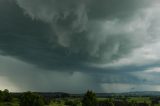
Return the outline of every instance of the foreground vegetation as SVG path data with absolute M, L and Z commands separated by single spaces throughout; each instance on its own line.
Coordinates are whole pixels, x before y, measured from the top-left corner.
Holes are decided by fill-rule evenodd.
M 68 95 L 60 95 L 56 97 L 51 97 L 42 95 L 37 93 L 29 92 L 22 93 L 18 95 L 14 95 L 13 93 L 10 93 L 7 89 L 3 91 L 0 91 L 0 106 L 160 106 L 160 97 L 156 96 L 157 97 L 144 97 L 136 96 L 138 97 L 128 96 L 110 96 L 102 98 L 97 98 L 95 93 L 91 91 L 87 91 L 83 96 L 75 97 Z

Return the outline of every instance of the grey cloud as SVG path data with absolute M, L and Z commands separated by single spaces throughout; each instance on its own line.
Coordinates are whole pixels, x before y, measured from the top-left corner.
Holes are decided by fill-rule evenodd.
M 1 69 L 0 70 L 1 76 L 5 76 L 9 79 L 10 83 L 16 85 L 17 89 L 20 91 L 32 90 L 33 91 L 52 91 L 52 92 L 56 91 L 60 91 L 72 93 L 80 92 L 82 93 L 88 89 L 91 89 L 97 92 L 105 92 L 101 87 L 101 85 L 106 84 L 113 84 L 111 83 L 118 84 L 145 84 L 151 83 L 147 81 L 145 81 L 144 77 L 140 78 L 140 77 L 133 76 L 131 73 L 125 72 L 107 73 L 109 72 L 98 72 L 98 70 L 94 72 L 93 72 L 86 70 L 88 72 L 73 71 L 75 72 L 60 72 L 55 70 L 53 71 L 45 71 L 42 69 L 38 68 L 33 65 L 23 62 L 9 56 L 0 56 L 0 65 Z M 157 83 L 154 84 L 152 81 L 152 85 L 156 85 Z M 109 88 L 108 91 L 110 91 Z M 12 89 L 14 88 L 9 88 Z
M 122 20 L 125 19 L 132 17 L 132 15 L 136 13 L 138 9 L 144 8 L 150 4 L 151 4 L 151 1 L 147 0 L 140 0 L 142 1 L 136 0 L 123 0 L 119 1 L 115 0 L 93 0 L 89 6 L 90 6 L 89 17 L 95 20 L 99 19 L 104 20 L 107 18 L 107 19 L 112 20 L 114 18 L 121 18 Z
M 93 1 L 73 0 L 69 2 L 65 2 L 61 0 L 59 1 L 55 0 L 51 1 L 47 1 L 37 0 L 33 1 L 29 0 L 17 0 L 17 4 L 23 9 L 24 9 L 25 13 L 32 17 L 33 19 L 42 21 L 51 25 L 53 33 L 50 37 L 54 47 L 52 50 L 54 52 L 60 49 L 62 49 L 58 53 L 59 56 L 55 56 L 56 58 L 60 57 L 60 61 L 62 59 L 59 64 L 66 61 L 71 60 L 71 62 L 78 63 L 78 64 L 83 63 L 93 63 L 110 62 L 119 58 L 127 54 L 134 48 L 138 45 L 139 46 L 138 42 L 136 38 L 139 34 L 135 35 L 135 34 L 131 32 L 127 32 L 128 29 L 121 27 L 126 25 L 128 28 L 128 21 L 123 19 L 118 16 L 122 15 L 125 17 L 130 17 L 134 16 L 133 11 L 134 13 L 151 2 L 144 1 L 130 1 L 126 0 L 120 1 L 109 1 L 103 0 L 99 1 L 95 0 Z M 107 16 L 112 18 L 108 20 Z M 110 29 L 114 31 L 109 32 Z M 120 32 L 115 33 L 117 30 Z M 120 27 L 115 28 L 119 25 Z M 110 23 L 111 25 L 113 27 L 110 27 Z M 103 28 L 106 26 L 107 28 Z M 97 7 L 100 6 L 100 8 Z M 104 14 L 104 16 L 101 15 Z M 105 23 L 107 24 L 102 24 Z
M 41 90 L 57 90 L 64 87 L 62 86 L 55 88 L 49 84 L 54 80 L 53 86 L 57 83 L 69 83 L 73 84 L 75 89 L 80 87 L 75 83 L 80 83 L 81 88 L 93 88 L 98 91 L 102 91 L 100 85 L 107 83 L 126 83 L 139 84 L 144 83 L 144 80 L 129 74 L 126 72 L 141 71 L 153 66 L 139 66 L 134 65 L 121 67 L 98 67 L 95 65 L 112 63 L 126 56 L 134 50 L 135 48 L 140 47 L 151 41 L 154 34 L 158 35 L 158 30 L 154 28 L 156 21 L 155 22 L 142 11 L 149 7 L 155 1 L 143 0 L 123 0 L 119 1 L 115 0 L 71 0 L 69 1 L 59 0 L 1 0 L 0 7 L 0 54 L 4 56 L 10 56 L 23 61 L 26 63 L 37 66 L 39 68 L 25 68 L 31 71 L 24 70 L 17 66 L 19 71 L 8 69 L 8 72 L 0 72 L 9 77 L 14 81 L 18 83 L 19 85 L 25 82 L 27 83 L 25 88 L 37 89 L 37 87 L 42 88 Z M 14 74 L 16 72 L 26 76 L 23 81 Z M 35 81 L 29 81 L 28 78 L 33 79 L 35 74 L 37 77 Z M 43 84 L 34 85 L 41 79 Z M 62 78 L 67 75 L 68 82 Z M 71 81 L 77 79 L 74 77 L 78 77 L 77 82 Z M 68 85 L 67 90 L 72 89 Z M 84 80 L 79 77 L 85 77 Z M 89 81 L 90 82 L 83 83 L 84 81 Z M 59 78 L 55 76 L 59 74 Z M 48 79 L 44 79 L 45 75 Z
M 18 60 L 9 56 L 0 56 L 0 74 L 1 72 L 0 78 L 2 77 L 6 77 L 11 85 L 16 85 L 16 90 L 17 88 L 19 93 L 19 91 L 26 91 L 30 90 L 35 91 L 40 91 L 57 92 L 59 91 L 64 92 L 75 93 L 80 92 L 82 93 L 87 90 L 90 89 L 97 91 L 100 91 L 101 89 L 98 84 L 99 83 L 95 84 L 96 80 L 92 77 L 82 72 L 77 71 L 73 72 L 60 72 L 56 70 L 52 71 L 47 71 L 40 68 L 33 66 L 35 65 L 25 63 L 25 62 Z M 3 84 L 1 84 L 0 89 L 3 88 Z M 11 87 L 7 89 L 15 89 Z
M 146 31 L 148 27 L 137 27 L 135 23 L 139 24 L 143 17 L 136 17 L 133 13 L 139 12 L 140 8 L 144 8 L 151 2 L 143 1 L 130 1 L 122 0 L 121 2 L 113 0 L 114 1 L 103 1 L 105 0 L 97 1 L 87 1 L 79 0 L 67 2 L 59 1 L 55 0 L 51 1 L 35 0 L 36 1 L 26 0 L 17 0 L 18 7 L 14 2 L 4 2 L 3 5 L 10 5 L 10 8 L 7 9 L 5 8 L 1 10 L 2 15 L 1 20 L 1 42 L 0 47 L 3 52 L 3 55 L 11 55 L 15 57 L 30 63 L 35 64 L 39 66 L 44 68 L 66 70 L 71 70 L 80 69 L 82 70 L 92 68 L 89 64 L 96 63 L 94 64 L 109 63 L 127 55 L 129 53 L 135 48 L 138 47 L 144 43 L 139 38 L 147 38 Z M 119 14 L 132 19 L 125 19 L 121 18 L 117 15 L 113 15 L 111 19 L 106 18 L 111 16 L 108 8 L 113 9 L 113 14 L 119 10 Z M 105 19 L 97 18 L 93 19 L 92 12 Z M 106 14 L 105 16 L 98 15 L 99 13 Z M 141 20 L 137 22 L 136 18 L 140 18 Z M 99 4 L 101 8 L 97 8 L 98 4 Z M 24 9 L 25 14 L 21 10 Z M 147 24 L 142 22 L 141 24 Z M 23 9 L 18 8 L 20 7 Z M 25 15 L 27 14 L 30 16 Z

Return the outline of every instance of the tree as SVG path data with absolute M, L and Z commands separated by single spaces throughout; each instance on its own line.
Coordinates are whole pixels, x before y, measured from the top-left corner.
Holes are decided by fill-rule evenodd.
M 113 99 L 108 99 L 110 100 L 105 100 L 105 105 L 108 106 L 114 106 L 114 105 L 113 101 L 114 103 Z
M 0 102 L 3 101 L 3 91 L 0 90 Z
M 91 91 L 87 91 L 84 96 L 82 102 L 82 106 L 96 106 L 97 105 L 96 94 L 95 93 Z
M 0 101 L 3 102 L 11 102 L 12 100 L 12 95 L 8 92 L 10 91 L 6 89 L 3 91 L 0 90 Z
M 35 93 L 29 92 L 27 92 L 23 94 L 20 99 L 20 106 L 44 106 L 44 102 L 43 98 L 39 95 Z

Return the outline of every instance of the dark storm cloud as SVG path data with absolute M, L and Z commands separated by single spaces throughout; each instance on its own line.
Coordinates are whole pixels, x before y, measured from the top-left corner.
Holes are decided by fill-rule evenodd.
M 0 11 L 5 14 L 0 14 L 1 15 L 0 20 L 1 20 L 0 37 L 0 47 L 3 52 L 1 53 L 4 55 L 10 55 L 25 61 L 35 64 L 44 68 L 48 68 L 57 69 L 62 68 L 73 67 L 77 67 L 74 65 L 74 61 L 79 61 L 76 56 L 68 56 L 70 51 L 63 47 L 59 47 L 58 45 L 54 45 L 53 43 L 50 43 L 50 39 L 51 32 L 50 27 L 46 25 L 46 24 L 39 21 L 34 21 L 29 18 L 29 17 L 24 15 L 23 12 L 15 3 L 7 1 L 4 1 L 2 5 L 10 8 L 4 8 L 0 10 Z M 53 38 L 54 34 L 53 36 L 52 34 L 52 40 Z
M 150 0 L 140 0 L 142 1 L 136 0 L 120 0 L 122 1 L 114 0 L 93 0 L 90 5 L 89 17 L 93 19 L 101 19 L 105 20 L 106 18 L 109 19 L 118 18 L 125 19 L 132 16 L 129 15 L 134 15 L 132 14 L 136 13 L 137 9 L 140 9 L 146 6 L 152 2 L 147 2 Z
M 118 1 L 100 0 L 102 1 L 95 0 L 93 1 L 73 0 L 65 2 L 61 0 L 46 1 L 40 0 L 17 0 L 17 6 L 14 1 L 2 0 L 3 4 L 1 11 L 1 15 L 0 19 L 1 23 L 0 33 L 0 48 L 4 55 L 10 55 L 20 59 L 37 65 L 44 68 L 57 69 L 63 69 L 67 70 L 74 69 L 87 69 L 92 68 L 87 64 L 94 63 L 107 63 L 118 59 L 123 56 L 127 54 L 134 48 L 139 44 L 134 42 L 134 38 L 131 33 L 124 30 L 129 30 L 124 28 L 121 29 L 121 25 L 126 25 L 126 23 L 122 21 L 124 18 L 131 18 L 136 11 L 145 6 L 141 6 L 150 2 L 134 0 L 136 1 L 126 0 Z M 106 26 L 107 27 L 112 26 L 108 29 L 103 28 Z M 103 25 L 105 19 L 107 23 Z M 114 30 L 110 32 L 109 29 Z M 119 30 L 120 34 L 116 31 Z
M 62 0 L 0 0 L 0 68 L 0 76 L 6 76 L 20 87 L 23 85 L 23 90 L 29 89 L 43 91 L 67 91 L 82 92 L 86 89 L 95 89 L 97 92 L 106 91 L 106 85 L 108 84 L 112 86 L 116 84 L 119 86 L 123 86 L 123 84 L 130 84 L 132 85 L 130 89 L 142 84 L 159 84 L 158 81 L 154 83 L 154 79 L 153 76 L 145 77 L 149 75 L 142 71 L 159 66 L 159 64 L 156 64 L 159 52 L 157 51 L 160 44 L 156 43 L 150 46 L 143 46 L 153 42 L 155 35 L 159 35 L 159 30 L 157 26 L 160 26 L 159 21 L 159 15 L 158 17 L 159 10 L 151 6 L 156 0 L 151 1 L 149 0 L 72 0 L 68 1 Z M 140 72 L 145 76 L 139 78 L 138 76 Z M 136 48 L 143 48 L 138 51 L 133 52 Z M 151 46 L 155 45 L 155 49 Z M 151 47 L 151 51 L 147 49 Z M 17 76 L 21 74 L 18 78 Z

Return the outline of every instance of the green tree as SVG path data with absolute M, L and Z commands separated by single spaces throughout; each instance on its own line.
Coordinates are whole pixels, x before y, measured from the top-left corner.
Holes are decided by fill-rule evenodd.
M 29 92 L 25 92 L 27 93 L 24 93 L 20 99 L 20 106 L 44 106 L 44 102 L 43 98 L 39 95 L 35 93 Z
M 3 92 L 3 101 L 6 102 L 11 102 L 12 101 L 12 97 L 11 94 L 10 94 L 8 89 L 5 89 Z
M 114 106 L 114 105 L 113 101 L 114 103 L 113 99 L 108 99 L 110 100 L 105 100 L 104 103 L 106 106 Z
M 4 101 L 3 100 L 3 91 L 0 90 L 0 102 Z
M 87 91 L 84 96 L 82 102 L 82 106 L 96 106 L 97 105 L 96 94 L 95 93 L 91 91 Z

